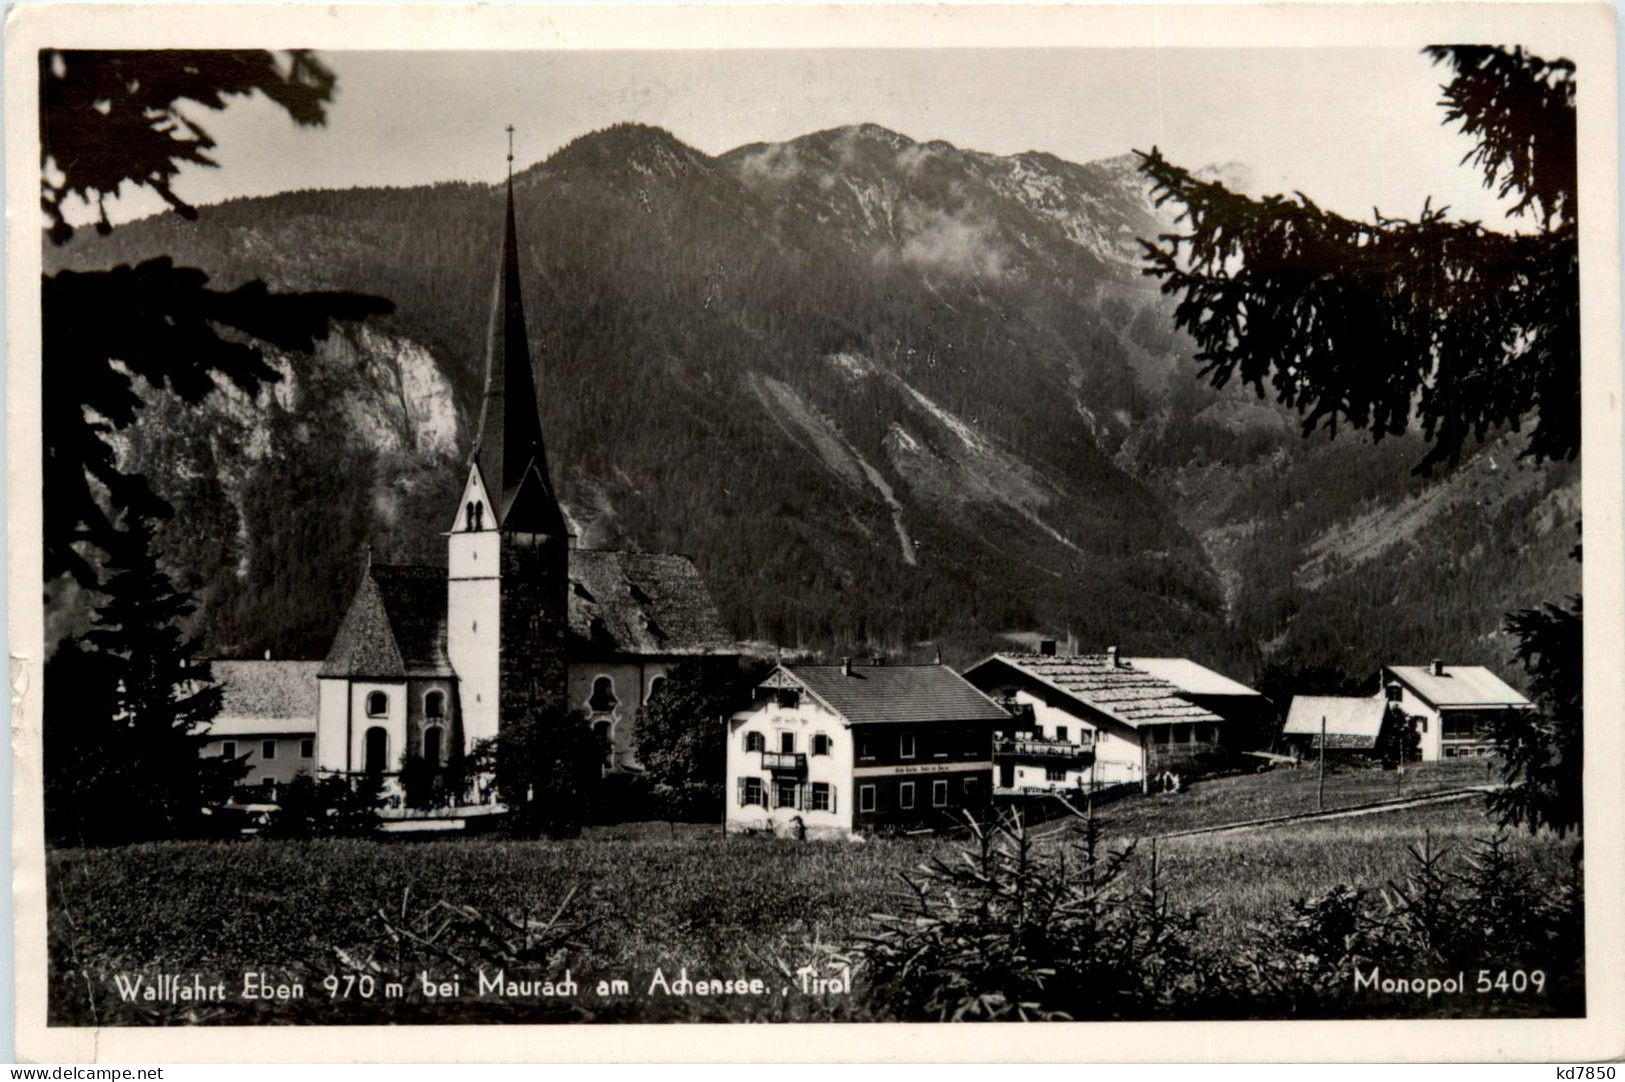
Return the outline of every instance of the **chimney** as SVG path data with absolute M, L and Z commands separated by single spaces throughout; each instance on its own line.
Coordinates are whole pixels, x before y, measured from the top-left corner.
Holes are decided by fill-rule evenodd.
M 1108 667 L 1113 668 L 1119 667 L 1118 647 L 1115 644 L 1107 648 L 1106 652 Z
M 942 652 L 939 644 L 935 645 L 934 660 L 934 664 L 939 666 L 943 664 Z
M 852 676 L 852 663 L 850 657 L 843 657 L 841 662 L 842 674 L 845 676 Z
M 1435 676 L 1445 676 L 1442 660 L 1438 658 L 1434 658 L 1431 663 L 1431 673 Z
M 1041 639 L 1039 642 L 1039 647 L 1038 651 L 1041 656 L 1052 657 L 1056 655 L 1056 650 L 1057 644 L 1055 639 Z

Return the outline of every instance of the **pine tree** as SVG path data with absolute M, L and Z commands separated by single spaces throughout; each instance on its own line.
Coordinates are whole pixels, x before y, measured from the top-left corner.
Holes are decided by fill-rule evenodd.
M 222 691 L 182 625 L 194 607 L 157 565 L 150 524 L 138 519 L 122 533 L 109 558 L 110 572 L 102 589 L 106 598 L 85 641 L 94 651 L 79 653 L 98 678 L 91 699 L 76 698 L 65 686 L 52 685 L 51 694 L 64 693 L 71 704 L 90 712 L 77 718 L 53 710 L 51 726 L 73 725 L 79 740 L 59 732 L 47 738 L 76 749 L 77 761 L 56 757 L 47 787 L 78 792 L 87 802 L 78 811 L 80 837 L 86 841 L 122 841 L 181 836 L 200 831 L 207 806 L 223 802 L 245 769 L 240 763 L 201 756 L 208 725 L 220 710 Z M 83 775 L 78 784 L 62 776 L 67 773 Z

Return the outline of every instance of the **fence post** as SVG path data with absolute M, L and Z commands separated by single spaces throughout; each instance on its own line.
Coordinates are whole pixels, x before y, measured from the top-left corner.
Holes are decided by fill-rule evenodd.
M 1319 772 L 1317 792 L 1317 805 L 1319 810 L 1324 810 L 1324 792 L 1326 749 L 1326 736 L 1327 722 L 1326 717 L 1322 716 L 1320 726 L 1320 743 Z

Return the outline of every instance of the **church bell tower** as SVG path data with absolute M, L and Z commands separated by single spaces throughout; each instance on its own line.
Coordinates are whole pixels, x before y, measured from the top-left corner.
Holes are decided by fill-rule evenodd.
M 562 709 L 567 701 L 566 639 L 569 542 L 565 519 L 550 480 L 522 300 L 512 178 L 511 126 L 505 228 L 494 291 L 481 417 L 462 496 L 448 538 L 447 652 L 458 677 L 464 747 L 496 735 L 501 727 L 530 715 Z

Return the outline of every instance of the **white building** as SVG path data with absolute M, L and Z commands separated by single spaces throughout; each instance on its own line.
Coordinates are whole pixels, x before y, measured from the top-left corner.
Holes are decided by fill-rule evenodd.
M 1397 703 L 1407 716 L 1420 719 L 1421 759 L 1426 762 L 1464 758 L 1480 758 L 1495 754 L 1496 746 L 1489 733 L 1496 717 L 1510 711 L 1532 711 L 1532 703 L 1483 666 L 1445 665 L 1436 659 L 1426 666 L 1389 666 L 1382 670 L 1382 682 L 1388 699 Z
M 729 830 L 771 830 L 777 833 L 836 836 L 879 829 L 944 826 L 970 811 L 985 808 L 991 796 L 993 731 L 1010 721 L 1004 711 L 947 666 L 861 666 L 845 663 L 836 666 L 780 665 L 757 687 L 753 707 L 735 714 L 727 725 L 725 824 Z
M 269 789 L 299 775 L 314 773 L 318 662 L 273 660 L 233 661 L 211 661 L 211 679 L 222 687 L 222 709 L 210 724 L 202 754 L 243 761 L 249 768 L 241 784 Z

